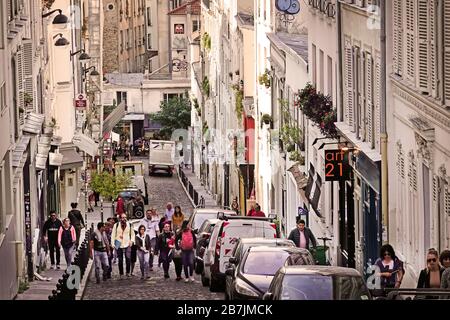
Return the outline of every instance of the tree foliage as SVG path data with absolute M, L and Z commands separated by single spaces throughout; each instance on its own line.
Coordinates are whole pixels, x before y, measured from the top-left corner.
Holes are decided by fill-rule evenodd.
M 131 184 L 131 174 L 124 174 L 120 173 L 116 175 L 108 172 L 99 173 L 94 173 L 91 180 L 90 186 L 92 190 L 99 193 L 104 199 L 115 200 L 118 196 L 120 192 Z
M 162 139 L 170 139 L 172 132 L 177 129 L 186 129 L 190 126 L 191 120 L 191 104 L 188 98 L 184 96 L 172 98 L 168 101 L 162 101 L 160 107 L 160 111 L 156 112 L 150 116 L 151 120 L 161 124 L 162 127 L 160 131 L 160 135 Z

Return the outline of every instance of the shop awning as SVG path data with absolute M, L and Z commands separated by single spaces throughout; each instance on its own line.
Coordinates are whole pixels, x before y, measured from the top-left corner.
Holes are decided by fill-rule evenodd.
M 16 146 L 13 151 L 12 156 L 12 166 L 15 167 L 20 167 L 24 153 L 26 150 L 30 140 L 30 136 L 22 136 L 16 145 Z
M 64 170 L 74 168 L 82 167 L 83 165 L 83 158 L 75 151 L 77 150 L 70 148 L 72 149 L 68 149 L 60 150 L 60 152 L 63 156 L 62 164 L 60 169 Z
M 119 123 L 126 114 L 126 105 L 124 101 L 122 101 L 108 116 L 104 121 L 103 124 L 103 129 L 102 136 L 106 133 L 112 131 L 112 130 L 118 122 Z
M 78 134 L 73 136 L 72 143 L 84 152 L 88 154 L 93 157 L 97 155 L 99 147 L 97 143 L 91 138 L 84 134 Z

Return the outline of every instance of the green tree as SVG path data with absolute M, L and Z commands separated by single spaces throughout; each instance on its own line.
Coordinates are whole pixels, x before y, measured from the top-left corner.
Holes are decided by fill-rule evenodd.
M 103 172 L 101 173 L 94 173 L 91 180 L 90 186 L 92 190 L 99 193 L 105 199 L 114 201 L 118 196 L 120 192 L 131 184 L 131 174 L 120 174 L 114 175 L 108 172 Z
M 152 114 L 150 117 L 151 120 L 161 124 L 162 127 L 160 131 L 160 135 L 162 139 L 170 139 L 172 132 L 177 129 L 186 129 L 190 126 L 191 120 L 191 104 L 187 96 L 173 98 L 168 101 L 162 101 L 160 107 L 161 110 L 156 113 Z

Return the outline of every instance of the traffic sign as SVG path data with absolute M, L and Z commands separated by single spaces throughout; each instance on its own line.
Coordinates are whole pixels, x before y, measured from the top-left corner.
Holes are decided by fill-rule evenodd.
M 75 100 L 75 105 L 76 109 L 85 109 L 87 106 L 87 100 L 85 95 L 83 94 L 78 94 Z

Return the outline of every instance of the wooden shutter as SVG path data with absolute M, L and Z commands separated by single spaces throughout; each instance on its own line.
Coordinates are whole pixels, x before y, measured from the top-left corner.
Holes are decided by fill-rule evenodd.
M 30 96 L 33 100 L 27 107 L 26 111 L 33 112 L 35 111 L 35 102 L 36 98 L 34 95 L 35 92 L 33 84 L 33 45 L 31 40 L 23 40 L 23 65 L 24 87 L 24 93 Z
M 18 107 L 20 108 L 24 108 L 24 87 L 23 66 L 23 55 L 22 51 L 18 51 L 16 57 L 17 57 L 16 64 L 16 81 L 17 81 L 16 85 L 17 93 L 18 93 L 17 97 Z
M 418 16 L 417 32 L 418 42 L 418 70 L 417 85 L 420 91 L 427 94 L 430 92 L 429 71 L 428 65 L 429 59 L 428 31 L 429 22 L 428 5 L 428 0 L 418 0 L 417 4 L 418 6 L 417 14 Z
M 393 19 L 394 17 L 393 26 L 393 72 L 401 76 L 403 72 L 403 12 L 403 0 L 393 0 Z
M 373 127 L 374 129 L 373 120 L 374 113 L 373 110 L 373 64 L 372 55 L 367 52 L 365 56 L 365 89 L 366 111 L 366 139 L 369 144 L 373 149 Z
M 346 114 L 347 124 L 352 127 L 354 126 L 354 119 L 353 115 L 354 109 L 353 83 L 353 52 L 350 39 L 346 39 L 345 44 L 345 69 L 344 74 L 345 72 L 346 86 Z
M 415 6 L 414 4 L 415 0 L 406 0 L 406 69 L 407 75 L 409 80 L 415 81 L 415 73 L 416 75 L 415 68 L 416 64 L 415 61 L 416 57 L 415 52 L 416 52 L 415 47 L 415 31 L 416 19 Z
M 443 42 L 444 48 L 443 47 L 444 54 L 444 101 L 446 106 L 450 108 L 450 1 L 444 1 L 443 5 L 444 13 L 444 43 Z
M 374 74 L 373 87 L 374 95 L 373 100 L 374 106 L 373 111 L 374 109 L 374 128 L 373 133 L 374 137 L 373 138 L 374 142 L 373 145 L 375 146 L 376 150 L 380 151 L 380 142 L 381 120 L 381 56 L 380 52 L 376 51 L 375 53 L 374 66 Z
M 436 14 L 438 12 L 437 7 L 437 1 L 430 1 L 429 6 L 429 64 L 430 88 L 431 92 L 430 92 L 433 97 L 438 97 L 438 92 L 437 85 L 438 87 L 437 76 L 437 55 L 436 57 L 437 51 L 437 42 L 436 35 L 438 34 Z

